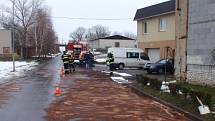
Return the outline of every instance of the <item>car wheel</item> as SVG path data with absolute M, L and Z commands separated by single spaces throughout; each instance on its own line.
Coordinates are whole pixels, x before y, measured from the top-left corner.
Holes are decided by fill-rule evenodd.
M 158 73 L 160 74 L 163 73 L 163 69 L 159 68 L 161 69 L 158 69 Z
M 124 64 L 122 63 L 119 64 L 119 69 L 122 70 L 124 69 Z

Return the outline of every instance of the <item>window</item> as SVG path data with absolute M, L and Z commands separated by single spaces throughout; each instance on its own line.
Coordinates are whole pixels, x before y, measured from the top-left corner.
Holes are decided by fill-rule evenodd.
M 149 60 L 149 59 L 148 55 L 144 53 L 140 53 L 140 58 L 144 60 Z
M 139 58 L 139 53 L 137 52 L 127 52 L 127 58 Z
M 162 18 L 160 18 L 159 21 L 159 31 L 166 31 L 166 19 Z
M 119 42 L 115 42 L 115 47 L 120 47 L 120 43 Z
M 147 22 L 143 22 L 143 33 L 147 33 L 148 32 L 147 29 Z
M 10 53 L 10 47 L 3 47 L 3 53 Z

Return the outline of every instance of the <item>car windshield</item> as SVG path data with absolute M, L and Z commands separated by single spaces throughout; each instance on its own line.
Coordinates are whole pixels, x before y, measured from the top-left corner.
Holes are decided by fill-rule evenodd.
M 164 64 L 168 61 L 166 60 L 161 60 L 156 63 L 159 63 Z

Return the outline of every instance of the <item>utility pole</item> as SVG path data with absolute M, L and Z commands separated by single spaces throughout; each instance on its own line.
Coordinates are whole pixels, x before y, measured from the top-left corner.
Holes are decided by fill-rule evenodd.
M 38 49 L 37 44 L 38 46 L 37 35 L 37 24 L 35 24 L 35 30 L 34 35 L 35 33 L 34 37 L 35 35 L 35 41 L 36 49 L 35 47 L 36 54 L 36 58 L 38 55 Z
M 14 15 L 14 8 L 15 10 L 14 5 L 15 0 L 13 0 L 13 14 L 12 12 L 13 16 L 12 14 L 13 21 L 12 32 L 12 51 L 13 65 L 13 72 L 15 72 L 15 55 L 14 50 L 15 40 L 14 35 L 15 31 L 14 26 L 15 28 Z
M 165 63 L 165 83 L 167 80 L 167 66 L 166 68 L 167 61 L 168 51 L 168 47 L 165 47 L 165 51 L 164 54 L 165 58 L 164 56 L 166 62 Z

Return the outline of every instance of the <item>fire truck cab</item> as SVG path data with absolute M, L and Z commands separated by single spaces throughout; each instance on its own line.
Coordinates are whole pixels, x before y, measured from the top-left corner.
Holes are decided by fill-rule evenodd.
M 73 53 L 74 60 L 79 60 L 80 62 L 80 58 L 79 58 L 81 53 L 84 51 L 87 51 L 88 50 L 87 43 L 85 42 L 73 42 L 69 41 L 69 43 L 67 45 L 67 51 L 70 52 L 72 51 Z

